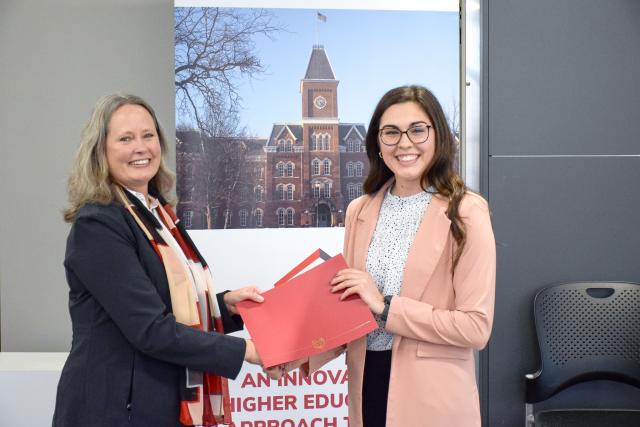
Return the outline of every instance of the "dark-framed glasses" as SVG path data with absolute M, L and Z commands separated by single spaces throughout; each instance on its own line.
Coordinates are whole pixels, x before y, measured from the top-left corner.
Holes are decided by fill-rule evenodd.
M 425 123 L 416 123 L 403 132 L 398 127 L 390 125 L 385 126 L 379 130 L 379 138 L 382 143 L 388 146 L 393 146 L 399 143 L 403 134 L 406 134 L 410 141 L 415 144 L 421 144 L 427 141 L 429 137 L 430 130 L 432 126 Z

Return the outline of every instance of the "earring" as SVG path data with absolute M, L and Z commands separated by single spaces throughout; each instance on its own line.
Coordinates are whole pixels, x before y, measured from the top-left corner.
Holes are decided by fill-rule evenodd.
M 378 156 L 379 154 L 379 158 L 381 158 L 382 160 L 383 156 L 382 154 L 379 150 Z

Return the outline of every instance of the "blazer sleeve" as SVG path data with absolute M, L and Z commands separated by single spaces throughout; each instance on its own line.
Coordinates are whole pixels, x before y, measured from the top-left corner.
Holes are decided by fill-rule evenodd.
M 221 318 L 223 326 L 223 330 L 225 334 L 231 333 L 242 330 L 244 328 L 244 324 L 240 315 L 230 313 L 227 309 L 227 307 L 224 301 L 224 294 L 229 292 L 228 290 L 217 294 L 216 296 L 221 315 Z
M 482 349 L 488 341 L 492 327 L 495 295 L 496 255 L 495 242 L 490 220 L 488 206 L 484 199 L 474 195 L 468 195 L 473 200 L 466 200 L 467 209 L 461 210 L 467 233 L 466 243 L 452 277 L 455 309 L 439 309 L 425 302 L 403 297 L 393 297 L 385 328 L 394 334 L 432 343 Z
M 65 265 L 68 274 L 74 276 L 99 303 L 133 347 L 150 356 L 167 362 L 232 378 L 236 377 L 243 363 L 246 343 L 242 338 L 201 331 L 179 323 L 165 305 L 139 259 L 135 238 L 122 214 L 117 215 L 105 208 L 77 218 L 70 234 Z

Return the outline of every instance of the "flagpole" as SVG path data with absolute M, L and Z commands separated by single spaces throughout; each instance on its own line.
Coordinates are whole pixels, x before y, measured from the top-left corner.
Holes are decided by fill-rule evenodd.
M 315 18 L 316 24 L 316 46 L 320 45 L 319 44 L 319 21 L 318 16 L 319 12 L 317 10 L 316 13 L 316 20 Z

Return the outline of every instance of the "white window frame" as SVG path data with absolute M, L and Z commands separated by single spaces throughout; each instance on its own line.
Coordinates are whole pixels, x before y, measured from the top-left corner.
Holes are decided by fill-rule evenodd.
M 286 222 L 288 226 L 292 226 L 295 225 L 294 220 L 295 210 L 292 208 L 288 208 L 286 211 Z
M 249 212 L 245 209 L 241 209 L 239 213 L 240 223 L 240 227 L 247 227 L 248 223 Z
M 346 164 L 347 177 L 353 177 L 354 175 L 354 163 L 350 161 Z
M 325 158 L 322 163 L 323 165 L 323 175 L 326 176 L 330 176 L 331 174 L 331 160 L 326 158 Z
M 183 212 L 183 219 L 185 228 L 188 228 L 192 227 L 193 213 L 193 211 L 191 210 L 187 210 Z
M 279 208 L 276 210 L 277 220 L 278 226 L 285 226 L 286 224 L 285 209 L 283 208 Z

